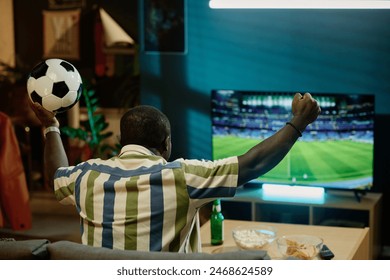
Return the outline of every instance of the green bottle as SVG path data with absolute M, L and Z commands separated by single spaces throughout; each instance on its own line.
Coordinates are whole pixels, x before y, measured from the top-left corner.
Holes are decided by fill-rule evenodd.
M 224 237 L 224 217 L 221 212 L 221 204 L 220 199 L 216 199 L 213 204 L 212 211 L 210 219 L 211 233 L 211 244 L 214 245 L 219 245 L 223 243 Z

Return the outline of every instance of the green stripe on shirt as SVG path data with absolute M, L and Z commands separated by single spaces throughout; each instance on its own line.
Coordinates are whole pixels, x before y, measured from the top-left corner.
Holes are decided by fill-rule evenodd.
M 74 194 L 75 184 L 73 181 L 69 186 L 61 187 L 55 190 L 55 196 L 58 201 L 60 201 Z
M 92 170 L 88 176 L 87 181 L 87 187 L 85 201 L 85 210 L 88 221 L 93 221 L 94 219 L 94 190 L 95 182 L 96 178 L 100 175 L 100 173 Z M 91 222 L 88 222 L 88 237 L 87 235 L 88 245 L 94 246 L 94 230 L 95 228 Z
M 220 165 L 216 165 L 208 167 L 196 165 L 185 165 L 185 172 L 188 173 L 192 174 L 205 178 L 212 176 L 234 175 L 238 175 L 238 170 L 237 163 L 232 163 L 230 164 Z
M 127 191 L 126 206 L 126 221 L 124 233 L 125 235 L 125 250 L 137 250 L 137 228 L 138 206 L 138 196 L 139 190 L 138 192 L 137 182 L 140 176 L 130 177 L 130 180 L 126 182 L 125 186 Z
M 187 222 L 187 217 L 189 206 L 188 193 L 186 189 L 187 188 L 183 188 L 183 182 L 185 182 L 185 179 L 181 170 L 179 169 L 173 169 L 172 171 L 174 175 L 176 194 L 176 205 L 177 205 L 176 209 L 175 228 L 175 237 L 169 245 L 169 250 L 175 252 L 179 251 L 180 245 L 180 236 L 181 236 L 180 232 L 185 226 Z

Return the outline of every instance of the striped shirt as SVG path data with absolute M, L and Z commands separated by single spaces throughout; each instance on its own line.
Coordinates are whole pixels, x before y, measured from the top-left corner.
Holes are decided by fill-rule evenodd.
M 150 251 L 165 251 L 184 252 L 199 251 L 200 247 L 199 228 L 197 213 L 200 207 L 218 197 L 232 197 L 235 193 L 238 181 L 238 162 L 237 157 L 232 157 L 221 160 L 213 161 L 179 159 L 169 162 L 145 148 L 137 145 L 128 145 L 123 147 L 119 156 L 106 160 L 92 159 L 74 166 L 59 168 L 56 172 L 54 181 L 56 198 L 63 204 L 74 204 L 81 218 L 81 225 L 82 243 L 93 246 L 127 250 Z

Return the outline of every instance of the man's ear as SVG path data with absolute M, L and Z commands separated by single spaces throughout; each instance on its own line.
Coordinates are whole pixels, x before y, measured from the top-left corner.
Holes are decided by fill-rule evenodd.
M 170 136 L 167 136 L 164 141 L 163 144 L 163 146 L 164 150 L 162 151 L 168 151 L 170 143 Z
M 159 149 L 158 149 L 160 153 L 161 154 L 167 151 L 168 151 L 169 143 L 169 137 L 167 137 L 161 142 L 160 147 Z

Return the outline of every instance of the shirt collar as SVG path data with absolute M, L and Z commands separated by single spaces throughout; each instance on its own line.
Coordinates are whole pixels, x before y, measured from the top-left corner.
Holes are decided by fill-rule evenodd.
M 131 144 L 129 145 L 125 145 L 124 148 L 123 146 L 119 155 L 119 157 L 125 154 L 126 153 L 138 154 L 143 155 L 156 155 L 148 149 L 140 145 Z

